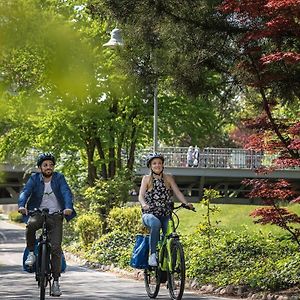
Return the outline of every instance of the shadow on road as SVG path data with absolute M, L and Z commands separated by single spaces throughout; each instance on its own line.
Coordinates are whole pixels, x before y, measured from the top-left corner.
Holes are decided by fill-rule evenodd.
M 25 244 L 25 229 L 19 228 L 21 229 L 4 229 L 6 230 L 1 229 L 0 232 L 0 243 L 1 245 L 12 244 L 14 249 L 18 249 L 19 252 L 19 246 L 20 242 L 24 241 L 24 246 Z M 0 250 L 4 250 L 2 246 Z

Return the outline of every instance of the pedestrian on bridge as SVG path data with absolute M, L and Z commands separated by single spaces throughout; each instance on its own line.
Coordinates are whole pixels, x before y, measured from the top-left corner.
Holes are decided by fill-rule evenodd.
M 42 153 L 37 160 L 37 165 L 41 172 L 31 175 L 20 194 L 19 199 L 19 212 L 23 214 L 24 220 L 27 224 L 26 229 L 26 240 L 29 253 L 24 265 L 31 266 L 35 263 L 36 258 L 34 254 L 35 235 L 37 230 L 41 228 L 43 223 L 43 218 L 41 214 L 37 213 L 31 216 L 27 215 L 31 211 L 40 211 L 45 208 L 49 209 L 50 216 L 47 219 L 47 224 L 51 246 L 51 259 L 53 278 L 54 280 L 51 286 L 51 292 L 52 296 L 61 296 L 60 287 L 58 281 L 61 272 L 62 250 L 61 246 L 62 242 L 63 228 L 63 217 L 56 212 L 62 211 L 67 221 L 71 220 L 76 214 L 73 205 L 73 197 L 70 189 L 65 179 L 64 175 L 58 172 L 54 172 L 55 158 L 51 153 Z
M 189 146 L 188 148 L 187 155 L 187 165 L 185 166 L 189 167 L 193 167 L 194 157 L 194 151 L 193 146 Z
M 173 201 L 171 197 L 171 191 L 173 191 L 179 201 L 187 205 L 192 209 L 193 205 L 188 203 L 184 196 L 179 189 L 173 177 L 169 174 L 164 173 L 164 157 L 159 153 L 151 153 L 147 159 L 147 166 L 150 170 L 150 174 L 143 176 L 138 199 L 142 207 L 142 221 L 145 226 L 150 229 L 150 254 L 148 262 L 150 266 L 157 266 L 156 249 L 160 235 L 160 230 L 162 227 L 163 234 L 166 234 L 167 226 L 171 214 Z
M 200 155 L 198 146 L 195 146 L 195 148 L 193 154 L 193 167 L 198 167 L 199 163 L 199 161 Z

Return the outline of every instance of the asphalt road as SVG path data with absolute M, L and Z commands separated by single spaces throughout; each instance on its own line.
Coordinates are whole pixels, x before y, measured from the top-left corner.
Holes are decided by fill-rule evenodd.
M 62 293 L 61 300 L 67 299 L 74 300 L 81 299 L 79 300 L 89 299 L 87 300 L 109 299 L 113 300 L 124 299 L 136 300 L 141 299 L 149 299 L 145 291 L 143 282 L 122 277 L 118 275 L 107 272 L 102 272 L 89 269 L 81 266 L 74 262 L 68 261 L 67 271 L 62 276 L 60 281 Z M 30 299 L 39 299 L 39 291 L 33 274 L 28 273 L 23 271 L 21 266 L 24 247 L 25 243 L 24 232 L 24 228 L 14 224 L 0 220 L 0 299 L 17 299 L 21 300 Z M 216 299 L 221 300 L 222 298 L 202 296 L 188 291 L 186 291 L 182 299 L 197 300 L 201 299 L 210 300 Z M 166 288 L 162 287 L 157 299 L 170 299 Z M 47 299 L 56 299 L 53 297 L 47 296 Z

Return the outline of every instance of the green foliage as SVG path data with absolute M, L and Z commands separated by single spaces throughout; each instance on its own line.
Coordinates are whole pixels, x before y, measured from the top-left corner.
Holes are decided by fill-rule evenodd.
M 231 67 L 233 61 L 231 56 L 234 43 L 224 35 L 224 19 L 220 14 L 216 17 L 216 7 L 219 1 L 186 2 L 178 1 L 153 3 L 137 1 L 103 1 L 91 0 L 88 5 L 91 15 L 101 20 L 113 19 L 118 21 L 118 27 L 122 29 L 122 33 L 127 42 L 121 52 L 122 60 L 127 72 L 134 75 L 142 86 L 151 96 L 145 97 L 146 102 L 153 94 L 153 88 L 158 81 L 159 112 L 160 110 L 159 128 L 163 128 L 159 133 L 160 139 L 170 145 L 174 143 L 185 144 L 212 145 L 219 146 L 228 142 L 224 131 L 225 125 L 231 122 L 231 114 L 237 105 L 237 101 L 233 101 L 234 90 L 228 79 L 228 71 Z M 148 131 L 148 136 L 152 133 Z
M 52 11 L 44 9 L 36 5 L 36 1 L 28 0 L 21 0 L 17 1 L 8 1 L 4 5 L 3 0 L 0 4 L 0 10 L 2 34 L 3 43 L 1 44 L 0 51 L 4 59 L 1 71 L 4 76 L 4 81 L 12 92 L 17 92 L 30 89 L 44 96 L 50 86 L 56 86 L 51 92 L 57 95 L 63 95 L 67 94 L 77 97 L 82 97 L 87 96 L 87 91 L 86 87 L 91 81 L 93 74 L 93 70 L 92 66 L 93 56 L 88 44 L 82 42 L 79 36 L 69 23 L 65 21 Z
M 83 192 L 84 197 L 89 203 L 89 208 L 90 210 L 98 213 L 104 219 L 106 219 L 110 211 L 113 207 L 122 205 L 122 204 L 126 203 L 129 198 L 129 191 L 132 187 L 132 183 L 129 177 L 120 175 L 108 180 L 102 179 L 97 180 L 94 186 L 86 188 Z
M 76 222 L 78 217 L 76 217 L 76 218 L 69 222 L 65 222 L 63 228 L 63 244 L 68 246 L 73 244 L 79 242 L 79 233 L 75 230 Z
M 213 200 L 221 197 L 220 193 L 218 191 L 211 189 L 204 189 L 204 194 L 202 200 L 199 202 L 205 207 L 206 211 L 207 212 L 203 215 L 204 217 L 204 221 L 198 224 L 198 231 L 206 236 L 207 240 L 207 244 L 209 248 L 210 247 L 212 246 L 212 240 L 211 235 L 217 230 L 213 224 L 211 219 L 213 215 L 217 212 L 219 212 L 219 208 L 215 205 L 212 205 L 211 202 Z
M 108 226 L 108 230 L 110 231 L 114 231 L 118 230 L 122 231 L 126 231 L 130 233 L 135 234 L 142 232 L 143 232 L 144 228 L 144 227 L 141 222 L 141 210 L 140 206 L 136 206 L 132 207 L 116 207 L 111 210 L 107 219 Z
M 116 230 L 104 235 L 98 240 L 94 243 L 87 255 L 92 261 L 95 261 L 101 264 L 108 265 L 113 265 L 111 264 L 117 265 L 121 267 L 128 267 L 133 247 L 135 239 L 135 235 L 126 231 Z
M 8 216 L 10 220 L 14 222 L 20 223 L 24 222 L 22 220 L 22 215 L 17 211 L 11 211 Z
M 281 234 L 261 233 L 241 224 L 239 230 L 234 231 L 230 229 L 232 223 L 240 222 L 242 213 L 251 211 L 253 207 L 241 206 L 235 209 L 236 205 L 217 205 L 220 209 L 218 216 L 223 221 L 222 212 L 230 222 L 224 226 L 215 227 L 210 236 L 210 240 L 212 247 L 208 247 L 208 239 L 206 233 L 202 231 L 195 232 L 181 237 L 184 247 L 187 269 L 187 276 L 198 280 L 199 284 L 207 284 L 211 283 L 217 286 L 240 285 L 256 290 L 278 290 L 300 284 L 300 274 L 298 266 L 300 262 L 300 257 L 296 244 Z M 136 231 L 140 223 L 140 213 L 139 206 L 127 208 L 114 208 L 109 215 L 108 221 L 110 232 L 102 235 L 84 248 L 79 244 L 74 244 L 70 249 L 84 256 L 88 260 L 106 265 L 112 265 L 124 268 L 128 268 L 131 255 L 135 240 Z M 193 214 L 194 218 L 199 220 L 197 213 L 201 214 L 208 209 L 202 205 L 202 211 Z M 93 227 L 93 230 L 99 231 L 97 227 Z M 251 225 L 255 228 L 259 225 Z M 239 216 L 238 221 L 235 215 Z M 191 225 L 186 225 L 191 229 Z M 212 195 L 210 192 L 207 196 Z
M 277 290 L 290 287 L 300 282 L 299 277 L 299 268 L 294 268 L 299 262 L 300 256 L 295 245 L 291 241 L 281 240 L 271 235 L 267 238 L 259 234 L 249 235 L 246 231 L 238 234 L 231 231 L 220 230 L 212 236 L 214 247 L 208 248 L 206 237 L 199 235 L 191 235 L 184 238 L 185 254 L 187 266 L 187 275 L 191 278 L 196 278 L 202 284 L 212 283 L 218 286 L 223 286 L 231 284 L 248 286 L 257 290 Z
M 78 233 L 80 242 L 82 243 L 84 247 L 86 247 L 93 243 L 101 234 L 102 230 L 102 222 L 98 214 L 96 213 L 85 213 L 87 214 L 80 215 L 76 220 L 75 227 L 74 225 L 75 232 L 77 232 Z

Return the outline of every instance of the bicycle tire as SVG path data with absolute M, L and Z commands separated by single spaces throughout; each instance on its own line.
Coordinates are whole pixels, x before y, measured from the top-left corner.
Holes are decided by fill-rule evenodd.
M 168 276 L 168 284 L 169 294 L 172 300 L 181 300 L 183 295 L 185 284 L 185 269 L 186 271 L 185 264 L 184 253 L 182 244 L 177 240 L 173 240 L 170 247 L 171 257 L 170 259 L 172 260 L 171 266 L 171 270 L 168 268 L 167 272 Z
M 45 300 L 45 291 L 47 283 L 47 248 L 46 244 L 42 244 L 40 256 L 40 261 L 39 278 L 40 296 L 40 300 Z
M 144 277 L 145 287 L 147 294 L 149 297 L 150 298 L 156 298 L 159 292 L 160 286 L 160 276 L 159 272 L 160 272 L 158 267 L 152 267 L 148 266 L 150 267 L 144 270 Z

